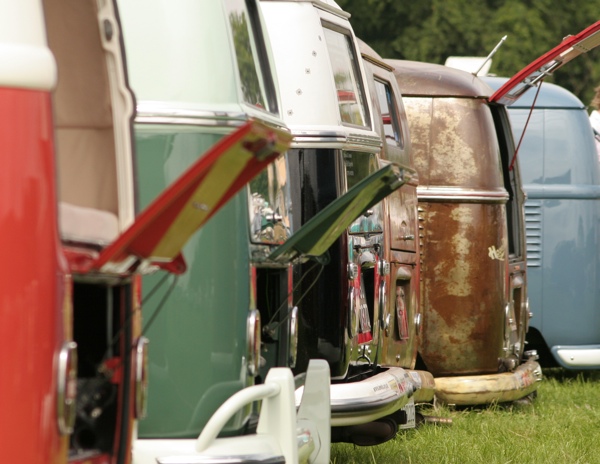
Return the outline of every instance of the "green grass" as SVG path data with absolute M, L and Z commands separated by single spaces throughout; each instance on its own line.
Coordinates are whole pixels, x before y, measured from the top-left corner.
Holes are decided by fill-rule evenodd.
M 559 369 L 546 369 L 535 400 L 530 403 L 509 406 L 495 405 L 486 408 L 454 409 L 446 407 L 429 407 L 421 411 L 427 415 L 453 418 L 453 424 L 449 426 L 427 424 L 417 429 L 401 432 L 392 440 L 381 445 L 370 447 L 358 447 L 348 444 L 332 444 L 331 460 L 332 464 L 406 463 L 417 464 L 464 463 L 507 464 L 600 464 L 600 371 L 573 373 Z

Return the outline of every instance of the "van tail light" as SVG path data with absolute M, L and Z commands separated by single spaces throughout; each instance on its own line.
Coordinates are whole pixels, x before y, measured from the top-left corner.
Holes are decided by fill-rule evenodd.
M 146 415 L 147 409 L 148 387 L 148 339 L 142 336 L 138 340 L 135 346 L 135 411 L 137 419 L 143 419 Z
M 249 375 L 254 376 L 258 375 L 260 367 L 261 351 L 261 329 L 260 314 L 257 309 L 252 309 L 249 313 L 247 321 L 247 348 L 248 360 L 247 367 Z
M 76 415 L 77 375 L 77 344 L 73 341 L 69 341 L 64 343 L 60 351 L 58 360 L 57 385 L 57 419 L 59 431 L 62 435 L 72 434 Z

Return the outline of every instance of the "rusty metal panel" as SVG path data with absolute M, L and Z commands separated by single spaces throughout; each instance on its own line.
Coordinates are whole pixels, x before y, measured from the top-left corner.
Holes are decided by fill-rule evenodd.
M 492 95 L 493 90 L 480 79 L 467 72 L 435 64 L 402 60 L 385 60 L 385 62 L 395 68 L 395 72 L 402 95 L 448 97 L 479 97 L 486 98 Z
M 498 359 L 502 356 L 505 300 L 507 271 L 505 254 L 506 244 L 505 212 L 504 205 L 496 204 L 425 202 L 421 204 L 424 230 L 422 272 L 422 310 L 424 314 L 421 355 L 429 370 L 434 376 L 498 372 Z
M 499 149 L 493 119 L 485 100 L 455 98 L 404 97 L 404 103 L 409 115 L 409 123 L 416 168 L 419 174 L 420 190 L 445 187 L 462 190 L 463 192 L 454 190 L 451 194 L 467 194 L 469 190 L 474 191 L 484 190 L 483 194 L 505 194 L 499 155 Z
M 498 372 L 499 360 L 503 355 L 504 323 L 508 261 L 506 213 L 505 203 L 508 195 L 504 187 L 494 122 L 484 99 L 405 97 L 404 102 L 409 118 L 413 152 L 421 184 L 418 189 L 420 212 L 422 263 L 422 289 L 423 333 L 420 351 L 427 368 L 436 376 Z

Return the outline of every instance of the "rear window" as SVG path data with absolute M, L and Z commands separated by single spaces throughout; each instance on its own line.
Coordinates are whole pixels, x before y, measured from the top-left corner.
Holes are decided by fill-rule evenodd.
M 361 85 L 360 73 L 350 32 L 324 23 L 324 34 L 330 57 L 337 95 L 338 105 L 342 122 L 348 124 L 359 126 L 367 126 L 364 96 Z
M 394 96 L 389 82 L 385 82 L 375 79 L 375 85 L 377 96 L 380 106 L 384 132 L 387 143 L 401 147 L 404 145 L 400 128 L 399 118 L 396 105 L 394 103 Z

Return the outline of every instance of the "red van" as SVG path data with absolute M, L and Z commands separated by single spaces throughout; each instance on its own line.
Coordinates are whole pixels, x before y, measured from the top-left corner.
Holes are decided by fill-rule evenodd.
M 146 340 L 142 335 L 139 273 L 161 268 L 177 273 L 186 271 L 179 251 L 190 235 L 209 219 L 241 187 L 289 145 L 289 134 L 251 121 L 214 146 L 134 220 L 134 186 L 131 127 L 135 104 L 128 85 L 117 11 L 113 2 L 88 0 L 22 0 L 18 2 L 0 2 L 0 139 L 3 164 L 0 215 L 6 240 L 0 248 L 6 263 L 15 263 L 3 276 L 0 309 L 0 361 L 4 373 L 0 378 L 0 449 L 6 462 L 113 464 L 130 462 L 135 420 L 144 415 L 146 392 Z M 232 171 L 220 174 L 212 168 L 223 158 Z M 218 195 L 209 185 L 220 185 Z

